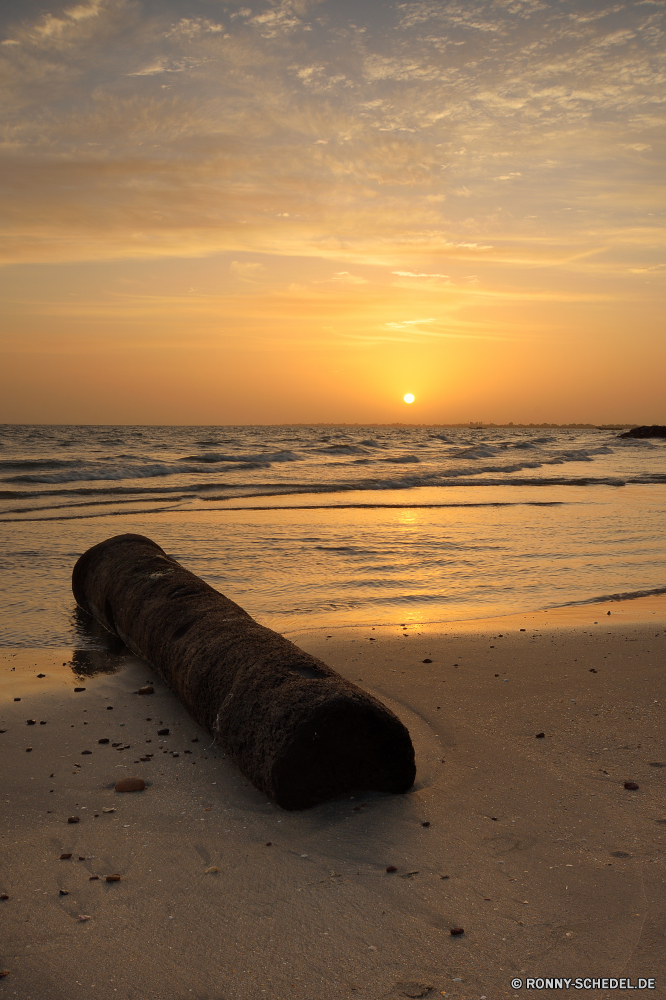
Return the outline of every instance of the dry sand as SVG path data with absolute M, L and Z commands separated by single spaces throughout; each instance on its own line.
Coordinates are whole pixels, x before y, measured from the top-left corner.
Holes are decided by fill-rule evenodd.
M 283 812 L 250 786 L 193 721 L 151 668 L 133 657 L 46 650 L 6 650 L 0 654 L 1 851 L 0 952 L 0 999 L 65 1000 L 78 996 L 112 1000 L 213 1000 L 437 997 L 494 999 L 534 994 L 511 987 L 513 977 L 640 977 L 657 979 L 650 996 L 666 996 L 666 825 L 664 711 L 666 704 L 666 598 L 656 598 L 447 625 L 332 629 L 290 634 L 290 638 L 390 705 L 409 727 L 417 753 L 418 777 L 412 793 L 394 797 L 365 792 L 300 813 Z M 125 775 L 140 775 L 149 785 L 144 792 L 117 794 L 113 783 Z M 577 995 L 617 996 L 619 991 L 600 988 Z M 133 693 L 149 680 L 155 684 L 152 696 Z

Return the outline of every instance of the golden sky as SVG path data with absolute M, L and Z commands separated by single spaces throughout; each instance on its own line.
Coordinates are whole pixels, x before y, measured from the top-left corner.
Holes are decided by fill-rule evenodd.
M 243 4 L 203 0 L 86 0 L 74 5 L 25 2 L 0 15 L 2 82 L 0 285 L 3 307 L 0 365 L 0 421 L 101 423 L 452 422 L 463 421 L 666 422 L 664 127 L 666 120 L 666 0 L 609 3 L 596 0 L 251 0 Z

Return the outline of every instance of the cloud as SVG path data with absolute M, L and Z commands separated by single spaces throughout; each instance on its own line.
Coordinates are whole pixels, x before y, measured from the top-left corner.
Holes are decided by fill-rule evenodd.
M 246 262 L 232 261 L 229 267 L 230 273 L 244 281 L 252 281 L 264 267 L 261 263 L 253 262 Z
M 354 284 L 358 285 L 363 284 L 367 284 L 367 279 L 350 273 L 346 271 L 337 272 L 332 276 L 332 280 L 343 282 L 349 284 Z
M 650 211 L 661 185 L 657 165 L 641 153 L 655 149 L 663 122 L 662 78 L 666 75 L 664 5 L 568 5 L 566 9 L 535 0 L 417 0 L 384 10 L 380 23 L 369 16 L 363 32 L 333 0 L 320 3 L 274 0 L 233 8 L 217 17 L 194 16 L 183 0 L 148 11 L 135 0 L 93 0 L 13 24 L 0 49 L 4 130 L 0 145 L 5 231 L 0 260 L 53 260 L 265 252 L 336 259 L 336 282 L 362 283 L 353 273 L 355 264 L 410 265 L 398 278 L 433 280 L 455 260 L 524 261 L 557 264 L 595 248 L 646 245 L 654 238 L 654 220 L 634 230 L 629 205 Z
M 429 278 L 446 279 L 450 276 L 438 273 L 430 274 L 432 273 L 416 273 L 408 271 L 392 271 L 391 273 L 402 277 L 421 278 Z

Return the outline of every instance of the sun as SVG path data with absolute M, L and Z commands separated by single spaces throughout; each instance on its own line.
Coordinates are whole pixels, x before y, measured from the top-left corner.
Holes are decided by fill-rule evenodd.
M 415 400 L 415 396 L 410 393 L 406 393 L 403 398 L 405 403 L 410 404 L 412 404 Z

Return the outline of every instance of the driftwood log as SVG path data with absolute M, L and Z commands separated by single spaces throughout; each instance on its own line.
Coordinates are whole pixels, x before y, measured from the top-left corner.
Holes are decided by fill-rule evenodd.
M 72 585 L 76 602 L 137 654 L 153 664 L 197 721 L 209 730 L 255 786 L 287 810 L 305 808 L 357 788 L 397 793 L 408 791 L 415 778 L 414 750 L 406 727 L 383 704 L 280 635 L 257 623 L 247 612 L 180 565 L 151 540 L 141 535 L 125 534 L 108 539 L 84 552 L 74 567 Z

